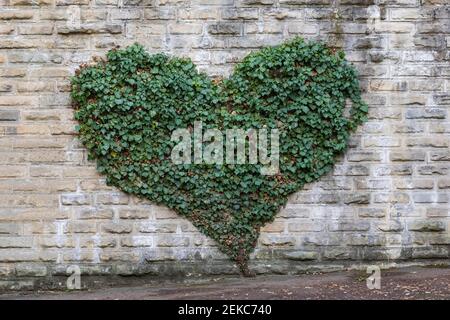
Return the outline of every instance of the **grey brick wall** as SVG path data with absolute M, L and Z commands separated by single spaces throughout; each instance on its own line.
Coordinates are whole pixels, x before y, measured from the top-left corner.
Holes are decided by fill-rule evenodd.
M 334 269 L 364 264 L 429 263 L 448 260 L 450 247 L 450 93 L 450 5 L 448 0 L 70 0 L 0 0 L 0 288 L 26 288 L 49 283 L 57 276 L 64 276 L 67 265 L 78 264 L 84 273 L 96 275 L 135 274 L 170 275 L 178 273 L 234 273 L 238 271 L 215 247 L 213 242 L 201 234 L 190 224 L 165 208 L 126 195 L 106 185 L 75 136 L 73 114 L 70 106 L 68 78 L 79 65 L 117 45 L 126 46 L 138 40 L 151 52 L 163 51 L 175 55 L 191 57 L 198 67 L 213 76 L 227 76 L 235 63 L 251 51 L 263 46 L 274 45 L 294 36 L 325 40 L 332 46 L 344 49 L 348 57 L 358 68 L 365 98 L 370 107 L 369 120 L 352 138 L 350 149 L 337 163 L 332 173 L 295 194 L 273 223 L 265 227 L 250 265 L 258 272 L 299 272 L 311 269 Z

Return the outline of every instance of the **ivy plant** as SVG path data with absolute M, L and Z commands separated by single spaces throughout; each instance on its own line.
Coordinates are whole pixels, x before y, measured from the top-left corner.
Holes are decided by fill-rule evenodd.
M 261 227 L 273 220 L 280 208 L 286 204 L 288 196 L 331 170 L 337 156 L 345 151 L 350 133 L 364 121 L 368 109 L 361 97 L 357 73 L 352 65 L 346 61 L 344 53 L 330 48 L 322 43 L 296 38 L 288 42 L 251 53 L 236 65 L 231 76 L 226 79 L 212 79 L 199 71 L 190 59 L 147 53 L 141 45 L 135 44 L 123 49 L 114 49 L 108 52 L 105 59 L 97 59 L 93 63 L 82 65 L 71 80 L 75 116 L 79 123 L 79 137 L 86 148 L 90 159 L 96 159 L 98 172 L 106 176 L 107 183 L 125 192 L 168 207 L 189 220 L 204 234 L 215 240 L 219 249 L 233 259 L 244 274 L 248 274 L 249 255 L 256 246 Z M 180 128 L 192 129 L 195 121 L 202 121 L 203 129 L 214 128 L 224 131 L 229 128 L 279 130 L 279 173 L 272 175 L 261 175 L 261 164 L 175 164 L 171 159 L 171 153 L 177 142 L 171 139 L 174 130 Z

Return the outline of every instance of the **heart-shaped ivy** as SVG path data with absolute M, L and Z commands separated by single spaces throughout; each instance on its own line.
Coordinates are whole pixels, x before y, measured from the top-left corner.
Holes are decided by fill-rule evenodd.
M 72 80 L 72 96 L 79 126 L 80 138 L 88 150 L 90 159 L 97 159 L 97 170 L 106 176 L 107 182 L 125 192 L 166 206 L 187 218 L 202 232 L 216 241 L 219 248 L 238 264 L 244 274 L 248 273 L 248 258 L 256 244 L 260 228 L 273 220 L 280 207 L 286 204 L 288 195 L 302 188 L 304 184 L 316 180 L 331 169 L 337 155 L 344 151 L 351 131 L 364 121 L 368 106 L 362 101 L 356 71 L 345 59 L 343 52 L 333 50 L 322 44 L 297 38 L 278 46 L 266 48 L 250 54 L 236 66 L 232 75 L 226 80 L 213 80 L 198 71 L 189 59 L 169 57 L 163 54 L 149 55 L 139 43 L 122 50 L 109 50 L 106 60 L 100 59 L 89 65 L 82 65 Z M 175 129 L 185 128 L 191 130 L 196 121 L 202 121 L 203 129 L 213 128 L 225 131 L 229 128 L 279 130 L 279 173 L 271 175 L 261 175 L 262 164 L 209 164 L 203 163 L 179 164 L 172 162 L 171 153 L 177 142 L 170 138 Z

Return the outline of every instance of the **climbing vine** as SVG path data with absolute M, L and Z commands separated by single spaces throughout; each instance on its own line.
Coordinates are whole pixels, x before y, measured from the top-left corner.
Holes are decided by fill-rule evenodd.
M 91 159 L 96 159 L 98 171 L 106 176 L 107 183 L 127 193 L 164 205 L 190 220 L 200 231 L 215 240 L 220 250 L 229 256 L 247 274 L 249 256 L 256 244 L 261 227 L 272 221 L 279 210 L 286 203 L 288 195 L 330 171 L 337 156 L 345 150 L 350 133 L 365 120 L 367 105 L 362 101 L 356 71 L 346 60 L 343 52 L 334 50 L 321 43 L 296 38 L 278 46 L 265 48 L 250 54 L 238 64 L 228 79 L 214 80 L 197 70 L 191 60 L 159 54 L 148 54 L 141 45 L 135 44 L 124 49 L 114 49 L 108 52 L 106 58 L 81 66 L 71 81 L 75 115 L 79 123 L 79 136 Z M 278 129 L 279 133 L 279 173 L 274 175 L 261 175 L 261 164 L 176 164 L 171 161 L 171 152 L 176 143 L 170 138 L 176 128 L 192 128 L 195 121 L 202 121 L 204 128 Z

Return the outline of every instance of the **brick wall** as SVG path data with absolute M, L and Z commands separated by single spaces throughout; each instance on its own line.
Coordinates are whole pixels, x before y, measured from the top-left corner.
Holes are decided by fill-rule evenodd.
M 69 77 L 79 65 L 117 45 L 125 46 L 138 40 L 151 51 L 191 57 L 200 68 L 212 75 L 228 75 L 234 64 L 249 52 L 262 46 L 273 45 L 297 35 L 326 41 L 331 45 L 345 49 L 348 57 L 358 68 L 365 98 L 370 107 L 369 120 L 352 138 L 350 150 L 337 162 L 333 173 L 293 195 L 274 223 L 265 227 L 250 265 L 259 272 L 298 272 L 313 268 L 333 269 L 368 263 L 428 263 L 448 260 L 450 248 L 450 63 L 450 6 L 448 0 L 71 0 L 0 0 L 0 288 L 26 288 L 52 282 L 55 277 L 65 275 L 67 266 L 75 264 L 81 266 L 83 272 L 95 275 L 139 274 L 172 275 L 178 273 L 233 273 L 238 270 L 215 247 L 213 242 L 201 234 L 188 222 L 166 209 L 126 195 L 106 185 L 76 138 L 69 96 Z

